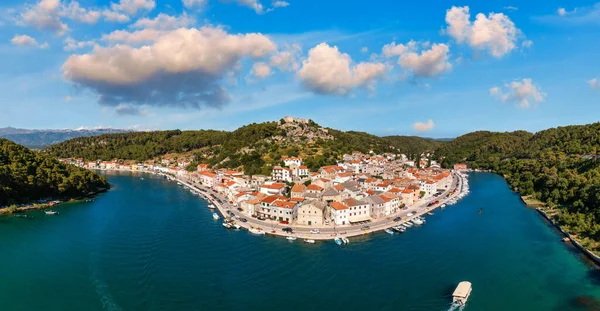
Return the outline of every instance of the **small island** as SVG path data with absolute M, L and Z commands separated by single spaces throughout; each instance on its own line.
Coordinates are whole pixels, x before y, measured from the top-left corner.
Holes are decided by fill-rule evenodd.
M 44 208 L 53 205 L 52 201 L 81 198 L 101 192 L 110 188 L 106 178 L 88 170 L 71 165 L 66 165 L 46 154 L 32 151 L 25 147 L 5 139 L 0 139 L 0 214 L 10 214 L 24 210 Z

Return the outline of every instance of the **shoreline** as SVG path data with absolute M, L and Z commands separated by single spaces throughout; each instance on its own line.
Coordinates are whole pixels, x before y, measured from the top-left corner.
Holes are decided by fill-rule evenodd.
M 48 209 L 53 208 L 65 203 L 76 203 L 93 197 L 101 193 L 107 192 L 111 188 L 102 188 L 97 191 L 93 192 L 81 197 L 73 198 L 52 199 L 49 203 L 34 203 L 34 204 L 21 207 L 17 207 L 16 211 L 12 213 L 8 211 L 8 207 L 0 209 L 0 217 L 15 215 L 32 211 Z M 57 203 L 53 204 L 50 203 L 55 201 L 59 201 Z
M 305 226 L 293 224 L 287 224 L 282 226 L 292 228 L 295 233 L 289 234 L 277 229 L 281 229 L 282 225 L 275 221 L 269 220 L 261 221 L 238 211 L 235 207 L 228 203 L 228 200 L 218 193 L 201 185 L 193 183 L 182 178 L 161 172 L 142 170 L 104 169 L 95 169 L 100 171 L 142 173 L 147 173 L 159 176 L 163 176 L 171 181 L 177 182 L 195 193 L 200 194 L 203 199 L 214 205 L 219 212 L 220 216 L 224 218 L 229 218 L 227 212 L 230 211 L 240 218 L 246 218 L 248 222 L 234 221 L 245 230 L 253 229 L 260 229 L 267 235 L 283 237 L 295 237 L 299 239 L 306 239 L 326 241 L 335 239 L 337 237 L 354 237 L 366 235 L 386 230 L 394 226 L 402 225 L 408 221 L 424 215 L 440 207 L 450 201 L 456 198 L 462 193 L 466 177 L 458 174 L 453 174 L 452 186 L 458 181 L 457 190 L 453 195 L 450 191 L 453 187 L 445 191 L 441 196 L 448 194 L 451 195 L 447 198 L 438 199 L 439 203 L 428 207 L 425 206 L 428 201 L 424 201 L 412 207 L 379 219 L 372 219 L 368 224 L 369 230 L 362 230 L 362 225 L 357 225 L 333 226 L 329 225 L 317 226 Z M 306 230 L 319 229 L 321 233 L 311 233 Z M 399 222 L 392 219 L 399 216 L 403 218 Z M 409 213 L 413 213 L 411 217 L 405 216 Z

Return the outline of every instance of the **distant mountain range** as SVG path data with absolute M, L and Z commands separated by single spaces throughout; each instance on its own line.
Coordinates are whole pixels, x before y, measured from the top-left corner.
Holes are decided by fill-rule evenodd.
M 73 130 L 69 129 L 61 130 L 49 130 L 29 129 L 25 129 L 9 127 L 0 128 L 0 138 L 4 138 L 25 146 L 29 148 L 41 148 L 75 138 L 82 137 L 98 136 L 104 134 L 111 134 L 129 132 L 131 130 L 106 128 L 90 129 L 81 129 Z

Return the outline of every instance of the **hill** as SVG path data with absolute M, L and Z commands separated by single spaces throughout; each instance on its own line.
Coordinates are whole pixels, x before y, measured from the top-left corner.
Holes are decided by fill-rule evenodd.
M 95 136 L 104 134 L 128 132 L 128 130 L 105 128 L 107 129 L 92 129 L 70 130 L 37 130 L 23 129 L 8 127 L 0 128 L 0 138 L 4 138 L 25 146 L 31 148 L 41 148 L 67 140 L 79 137 Z
M 206 162 L 215 167 L 242 168 L 249 174 L 269 173 L 272 166 L 280 163 L 282 156 L 301 156 L 309 168 L 316 169 L 321 166 L 335 163 L 342 155 L 356 150 L 367 153 L 371 150 L 376 153 L 389 152 L 422 152 L 441 143 L 430 139 L 415 137 L 380 137 L 366 133 L 352 131 L 346 132 L 322 127 L 311 120 L 290 117 L 286 117 L 276 122 L 254 123 L 239 128 L 231 132 L 206 130 L 194 131 L 179 131 L 181 130 L 108 134 L 92 137 L 81 137 L 50 146 L 43 151 L 60 158 L 75 157 L 91 160 L 110 160 L 117 159 L 138 161 L 172 159 L 185 159 L 191 162 L 190 168 L 201 162 Z
M 70 165 L 64 165 L 48 155 L 32 151 L 23 146 L 14 143 L 5 139 L 0 139 L 0 206 L 24 203 L 45 198 L 60 198 L 65 197 L 70 198 L 84 196 L 110 187 L 105 178 L 85 169 Z

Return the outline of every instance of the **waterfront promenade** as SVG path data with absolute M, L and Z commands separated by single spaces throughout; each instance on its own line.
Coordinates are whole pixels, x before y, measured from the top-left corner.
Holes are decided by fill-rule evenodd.
M 208 189 L 200 185 L 182 179 L 166 175 L 170 179 L 176 181 L 193 190 L 200 193 L 215 206 L 223 217 L 227 217 L 227 211 L 233 212 L 235 216 L 246 218 L 247 222 L 236 221 L 243 229 L 259 228 L 268 234 L 285 237 L 292 236 L 302 239 L 325 240 L 331 240 L 337 237 L 351 237 L 369 234 L 387 229 L 397 225 L 400 225 L 434 210 L 442 205 L 455 198 L 460 194 L 464 183 L 463 178 L 457 174 L 452 174 L 452 186 L 441 195 L 436 198 L 434 197 L 419 203 L 406 209 L 402 209 L 398 212 L 390 215 L 384 218 L 374 219 L 364 224 L 337 226 L 332 224 L 319 226 L 305 226 L 293 224 L 281 224 L 277 221 L 267 220 L 262 221 L 249 216 L 243 212 L 239 212 L 236 207 L 229 203 L 227 199 L 212 189 Z M 294 232 L 290 234 L 280 230 L 285 227 L 292 228 Z M 427 204 L 436 201 L 440 202 L 427 208 Z M 361 230 L 364 225 L 370 226 L 368 230 Z M 319 233 L 310 233 L 314 229 L 319 229 Z M 397 217 L 401 217 L 400 221 L 393 221 Z M 409 212 L 413 215 L 408 217 Z M 452 193 L 455 188 L 456 192 Z

